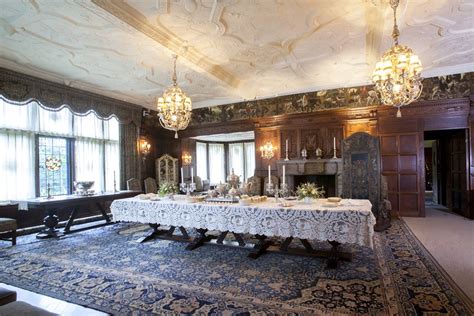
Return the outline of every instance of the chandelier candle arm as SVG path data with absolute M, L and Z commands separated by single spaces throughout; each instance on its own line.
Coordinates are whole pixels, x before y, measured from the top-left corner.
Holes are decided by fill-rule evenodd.
M 397 23 L 396 15 L 396 11 L 399 4 L 399 0 L 390 0 L 390 4 L 393 10 L 393 14 L 394 24 L 392 33 L 392 37 L 394 41 L 393 47 L 384 53 L 381 60 L 376 64 L 376 68 L 372 76 L 376 88 L 380 95 L 383 104 L 393 106 L 397 108 L 397 117 L 401 117 L 400 107 L 407 105 L 417 100 L 420 96 L 423 88 L 421 74 L 422 66 L 418 56 L 413 53 L 412 49 L 406 46 L 399 45 L 398 41 L 400 33 Z

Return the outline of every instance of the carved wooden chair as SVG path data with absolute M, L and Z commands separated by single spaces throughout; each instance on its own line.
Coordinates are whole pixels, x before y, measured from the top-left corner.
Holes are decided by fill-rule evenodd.
M 274 195 L 268 192 L 267 191 L 267 184 L 269 183 L 268 181 L 268 177 L 265 177 L 264 179 L 264 183 L 263 192 L 265 192 L 265 195 L 272 196 Z M 272 175 L 271 178 L 272 183 L 274 188 L 276 188 L 276 186 L 279 186 L 279 178 L 276 176 Z
M 259 196 L 262 195 L 262 178 L 257 176 L 252 176 L 247 179 L 247 182 L 252 183 L 252 185 L 250 189 L 249 195 L 255 196 Z
M 135 178 L 130 178 L 132 179 L 127 180 L 127 190 L 138 191 L 142 191 L 142 187 L 140 182 L 141 181 Z
M 155 195 L 158 191 L 158 189 L 156 181 L 154 178 L 149 177 L 144 180 L 145 193 L 155 193 Z

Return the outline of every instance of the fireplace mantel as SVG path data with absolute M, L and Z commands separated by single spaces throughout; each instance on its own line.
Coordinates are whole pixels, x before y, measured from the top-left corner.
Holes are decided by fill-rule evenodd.
M 306 160 L 298 159 L 286 161 L 282 160 L 277 161 L 277 168 L 278 176 L 281 178 L 283 174 L 283 165 L 285 165 L 285 169 L 286 181 L 291 188 L 294 188 L 294 177 L 301 175 L 334 175 L 335 179 L 335 192 L 338 197 L 342 192 L 342 174 L 343 164 L 342 159 L 338 158 L 334 159 L 310 159 Z
M 287 176 L 296 175 L 334 175 L 338 174 L 342 172 L 342 159 L 338 158 L 334 159 L 321 159 L 299 160 L 290 160 L 286 161 L 282 160 L 277 161 L 278 176 L 282 176 L 282 168 L 284 164 L 286 168 L 285 172 Z

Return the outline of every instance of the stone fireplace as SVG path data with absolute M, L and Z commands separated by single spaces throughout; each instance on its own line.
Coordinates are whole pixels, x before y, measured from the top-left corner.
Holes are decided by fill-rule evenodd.
M 326 196 L 340 196 L 342 193 L 342 159 L 336 158 L 338 159 L 322 159 L 300 160 L 291 160 L 287 161 L 279 160 L 277 163 L 278 176 L 281 178 L 283 174 L 283 165 L 286 165 L 286 181 L 291 189 L 295 189 L 300 184 L 306 182 L 315 182 L 319 186 L 324 186 L 326 192 Z

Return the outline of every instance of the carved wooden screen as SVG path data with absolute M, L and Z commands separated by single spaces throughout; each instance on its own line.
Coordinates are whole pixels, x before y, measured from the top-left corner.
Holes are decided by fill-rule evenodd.
M 379 139 L 366 133 L 358 132 L 343 140 L 342 145 L 343 172 L 342 177 L 342 183 L 343 197 L 347 198 L 362 199 L 369 199 L 372 204 L 372 210 L 377 215 L 378 206 L 380 199 L 380 162 Z

